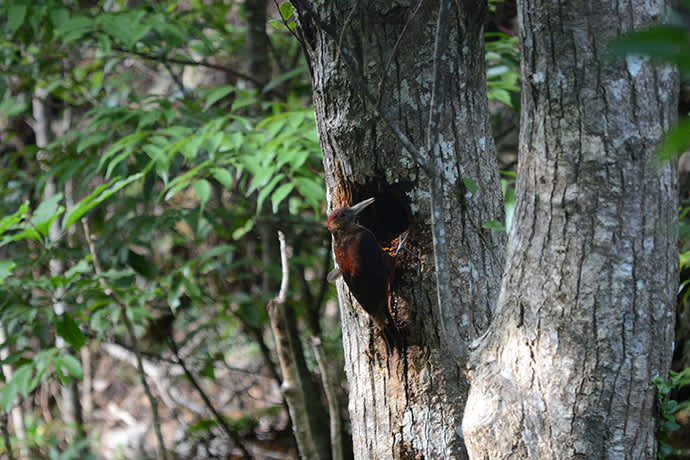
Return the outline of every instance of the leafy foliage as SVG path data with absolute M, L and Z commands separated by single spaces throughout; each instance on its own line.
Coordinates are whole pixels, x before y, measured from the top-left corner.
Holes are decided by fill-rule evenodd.
M 519 112 L 520 76 L 519 38 L 499 32 L 486 34 L 487 88 L 488 99 L 501 102 Z
M 681 410 L 690 410 L 690 401 L 685 401 L 679 404 L 677 400 L 671 399 L 671 393 L 685 387 L 690 386 L 690 367 L 680 372 L 671 371 L 668 380 L 661 379 L 660 377 L 655 378 L 653 382 L 657 388 L 657 398 L 660 414 L 660 422 L 658 430 L 659 445 L 658 458 L 661 460 L 665 459 L 674 454 L 674 449 L 668 442 L 668 438 L 670 433 L 679 429 L 680 427 L 676 421 L 674 414 Z
M 225 22 L 234 4 L 225 2 L 145 2 L 138 8 L 126 8 L 123 2 L 101 1 L 88 8 L 70 0 L 37 2 L 19 0 L 0 5 L 0 109 L 2 138 L 7 140 L 0 161 L 0 261 L 0 321 L 10 338 L 2 346 L 14 371 L 0 391 L 0 403 L 6 412 L 46 382 L 66 383 L 84 375 L 76 350 L 100 341 L 126 341 L 117 305 L 124 304 L 141 341 L 146 339 L 161 319 L 171 315 L 179 328 L 196 323 L 196 332 L 212 337 L 200 347 L 200 355 L 217 360 L 234 343 L 262 339 L 266 320 L 264 304 L 275 292 L 263 289 L 279 276 L 278 263 L 261 255 L 276 233 L 264 229 L 282 227 L 294 244 L 301 244 L 306 265 L 320 268 L 326 232 L 318 223 L 323 219 L 324 191 L 313 111 L 308 107 L 304 65 L 292 56 L 299 56 L 298 44 L 280 32 L 270 36 L 277 55 L 288 58 L 276 67 L 292 66 L 262 89 L 248 89 L 253 79 L 228 63 L 245 52 L 244 28 Z M 54 133 L 46 145 L 37 146 L 34 136 L 22 129 L 34 115 L 39 93 Z M 79 458 L 81 447 L 72 454 L 46 440 L 40 447 L 47 458 Z M 186 83 L 193 68 L 216 72 L 221 83 Z M 93 260 L 80 221 L 87 219 L 98 260 Z M 156 337 L 151 346 L 165 344 L 165 335 Z M 265 95 L 281 93 L 283 99 L 270 99 Z M 318 286 L 318 278 L 305 283 Z

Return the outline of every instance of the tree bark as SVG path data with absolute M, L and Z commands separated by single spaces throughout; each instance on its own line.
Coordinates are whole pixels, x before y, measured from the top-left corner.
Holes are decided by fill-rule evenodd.
M 675 162 L 655 164 L 654 149 L 673 120 L 677 102 L 678 75 L 671 67 L 654 65 L 642 58 L 615 60 L 605 54 L 607 41 L 626 31 L 656 22 L 664 15 L 664 1 L 612 0 L 557 2 L 522 0 L 519 5 L 523 92 L 516 204 L 503 283 L 494 320 L 471 361 L 470 379 L 472 386 L 462 427 L 471 459 L 656 459 L 656 417 L 654 376 L 666 376 L 671 358 L 675 293 L 678 285 L 677 218 L 677 175 Z
M 341 309 L 346 372 L 350 389 L 349 408 L 356 459 L 467 458 L 459 429 L 468 387 L 466 378 L 449 347 L 458 348 L 479 335 L 488 324 L 497 297 L 505 235 L 480 228 L 484 222 L 503 219 L 500 185 L 488 121 L 482 24 L 486 5 L 464 6 L 464 2 L 455 2 L 451 18 L 446 59 L 440 63 L 448 88 L 436 97 L 441 108 L 440 160 L 430 169 L 427 154 L 417 163 L 376 111 L 384 113 L 421 151 L 425 151 L 433 77 L 434 42 L 439 2 L 385 2 L 331 1 L 309 2 L 293 0 L 301 39 L 312 74 L 314 101 L 330 208 L 353 204 L 372 195 L 377 201 L 361 215 L 360 222 L 372 231 L 385 249 L 395 250 L 395 238 L 409 228 L 411 232 L 406 244 L 415 257 L 404 252 L 398 257 L 399 271 L 393 283 L 392 315 L 405 338 L 405 345 L 389 355 L 379 333 L 341 280 L 337 283 Z M 424 169 L 441 171 L 434 180 L 441 184 L 444 206 L 439 216 L 449 231 L 446 248 L 452 264 L 448 268 L 453 299 L 451 304 L 437 305 L 430 209 L 430 181 Z M 440 318 L 447 320 L 451 341 L 440 345 Z M 462 179 L 470 179 L 478 188 L 474 195 L 469 193 Z

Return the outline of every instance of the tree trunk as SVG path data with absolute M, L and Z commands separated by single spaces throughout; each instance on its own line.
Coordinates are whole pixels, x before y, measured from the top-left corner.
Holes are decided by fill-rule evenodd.
M 247 23 L 246 41 L 248 68 L 248 74 L 263 85 L 269 82 L 271 77 L 271 67 L 269 57 L 269 42 L 265 29 L 267 13 L 267 0 L 245 0 L 245 12 Z M 271 235 L 274 239 L 275 232 Z
M 446 59 L 440 63 L 448 88 L 436 96 L 443 110 L 440 134 L 441 160 L 434 167 L 442 173 L 433 179 L 442 183 L 444 207 L 439 216 L 448 227 L 447 246 L 453 303 L 442 306 L 437 303 L 429 201 L 430 179 L 376 111 L 383 112 L 421 151 L 426 144 L 426 130 L 429 120 L 438 2 L 401 2 L 392 7 L 385 2 L 332 1 L 309 2 L 293 0 L 301 39 L 312 74 L 315 108 L 330 207 L 349 205 L 373 195 L 377 201 L 361 215 L 360 222 L 374 233 L 385 249 L 395 250 L 395 238 L 409 228 L 411 232 L 406 244 L 415 257 L 404 252 L 398 257 L 399 269 L 393 284 L 392 315 L 405 338 L 405 345 L 389 355 L 381 337 L 342 281 L 337 282 L 341 309 L 346 372 L 350 389 L 349 407 L 356 459 L 467 458 L 459 430 L 468 386 L 461 366 L 453 359 L 454 351 L 446 348 L 477 337 L 487 327 L 497 297 L 504 246 L 504 234 L 480 228 L 483 223 L 504 218 L 494 149 L 488 125 L 483 36 L 484 4 L 452 12 Z M 447 321 L 453 341 L 440 346 L 440 317 Z M 478 188 L 474 195 L 469 193 L 462 179 L 470 179 Z
M 654 376 L 667 374 L 671 355 L 675 291 L 678 285 L 677 218 L 677 176 L 675 162 L 656 165 L 653 151 L 674 117 L 677 104 L 678 75 L 671 67 L 651 65 L 645 58 L 615 60 L 605 55 L 607 41 L 624 32 L 659 20 L 665 12 L 663 0 L 545 2 L 541 0 L 519 1 L 523 91 L 516 205 L 503 284 L 494 320 L 471 361 L 470 379 L 472 386 L 462 427 L 471 459 L 656 459 L 656 417 Z

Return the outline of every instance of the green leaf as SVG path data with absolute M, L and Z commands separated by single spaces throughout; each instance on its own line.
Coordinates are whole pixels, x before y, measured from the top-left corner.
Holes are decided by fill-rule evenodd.
M 77 146 L 77 153 L 81 153 L 88 148 L 100 143 L 109 136 L 105 133 L 99 132 L 95 132 L 83 137 L 80 141 Z
M 70 279 L 80 274 L 91 273 L 91 266 L 86 259 L 81 259 L 78 263 L 67 270 L 64 274 L 66 278 Z
M 24 112 L 28 106 L 28 103 L 18 101 L 18 98 L 9 97 L 0 103 L 0 114 L 4 114 L 8 118 L 14 117 Z
M 154 277 L 156 273 L 156 265 L 150 259 L 150 257 L 143 256 L 130 249 L 128 252 L 127 261 L 128 265 L 139 274 L 146 278 L 150 279 Z
M 236 90 L 235 86 L 225 85 L 214 89 L 208 93 L 203 110 L 205 111 L 212 106 L 218 101 Z
M 281 4 L 279 8 L 280 12 L 282 18 L 287 21 L 293 14 L 293 8 L 290 2 L 289 1 L 285 1 L 285 2 Z
M 109 147 L 100 157 L 98 169 L 101 169 L 108 162 L 108 166 L 106 170 L 106 177 L 109 177 L 113 169 L 130 154 L 135 145 L 147 136 L 146 132 L 138 131 L 120 139 Z M 114 155 L 115 158 L 111 160 Z
M 9 35 L 13 36 L 16 31 L 20 28 L 23 23 L 26 16 L 27 10 L 27 4 L 16 0 L 9 2 L 9 6 L 7 12 L 8 17 L 8 21 Z
M 674 63 L 685 69 L 690 69 L 690 35 L 685 28 L 671 25 L 662 25 L 649 28 L 645 30 L 633 32 L 611 42 L 609 49 L 618 56 L 626 55 L 634 56 L 645 55 L 656 61 L 662 61 Z
M 5 411 L 8 412 L 10 411 L 14 404 L 15 399 L 17 395 L 17 383 L 15 379 L 11 379 L 8 383 L 4 385 L 0 391 L 0 403 Z
M 90 30 L 93 24 L 93 20 L 87 16 L 81 15 L 75 15 L 62 23 L 59 27 L 57 27 L 55 32 L 56 38 L 61 38 L 64 42 L 69 43 L 79 39 Z
M 56 333 L 64 339 L 77 351 L 85 344 L 85 337 L 72 317 L 67 313 L 63 313 L 55 318 Z
M 147 13 L 141 10 L 134 10 L 121 13 L 107 14 L 100 18 L 103 24 L 103 28 L 105 32 L 112 36 L 129 48 L 133 47 L 143 36 L 147 34 L 151 27 L 140 19 Z
M 48 199 L 43 201 L 34 212 L 31 218 L 30 222 L 43 236 L 47 236 L 53 221 L 64 211 L 63 207 L 59 206 L 59 202 L 62 198 L 62 193 L 57 193 Z
M 470 195 L 474 195 L 477 191 L 477 187 L 475 183 L 471 178 L 467 177 L 463 177 L 462 180 L 465 186 L 465 187 L 470 194 Z
M 83 372 L 81 364 L 77 358 L 69 353 L 61 354 L 60 364 L 62 365 L 59 367 L 64 367 L 71 376 L 81 380 L 83 377 Z
M 154 162 L 157 175 L 167 184 L 168 180 L 169 161 L 164 149 L 160 147 L 153 144 L 147 144 L 142 147 L 142 149 Z
M 204 179 L 197 179 L 193 185 L 193 188 L 201 203 L 201 207 L 204 208 L 210 197 L 211 187 L 208 181 Z
M 686 118 L 678 122 L 679 123 L 666 134 L 658 151 L 658 158 L 661 162 L 681 155 L 685 152 L 690 150 L 690 119 Z
M 15 262 L 11 260 L 0 260 L 0 284 L 8 277 L 9 277 L 16 266 Z
M 271 180 L 268 184 L 261 188 L 258 194 L 257 201 L 257 213 L 261 213 L 264 201 L 273 190 L 280 181 L 284 178 L 284 174 L 280 173 L 271 179 Z
M 211 173 L 215 179 L 225 187 L 230 188 L 233 182 L 233 177 L 227 169 L 219 168 L 211 168 Z
M 49 14 L 53 26 L 55 30 L 61 28 L 66 22 L 69 18 L 69 11 L 65 8 L 55 7 L 51 9 Z
M 277 213 L 277 209 L 280 204 L 287 196 L 293 189 L 295 184 L 291 182 L 290 183 L 286 183 L 277 188 L 275 192 L 272 194 L 271 198 L 273 213 Z
M 16 382 L 16 391 L 24 397 L 28 395 L 29 391 L 33 389 L 30 384 L 33 373 L 33 367 L 31 363 L 27 363 L 18 367 L 15 371 L 12 380 Z
M 501 232 L 505 232 L 505 230 L 504 226 L 501 222 L 494 220 L 492 220 L 487 222 L 482 225 L 482 228 L 489 229 Z
M 94 192 L 83 199 L 71 210 L 67 214 L 63 220 L 63 230 L 67 230 L 71 225 L 82 217 L 90 210 L 104 201 L 117 192 L 131 183 L 142 178 L 144 173 L 140 172 L 121 180 L 117 181 L 104 191 L 102 186 L 99 186 Z
M 248 219 L 245 223 L 245 224 L 235 230 L 232 234 L 232 239 L 237 240 L 241 238 L 247 233 L 252 230 L 252 229 L 254 225 L 254 220 L 252 219 Z
M 20 207 L 14 214 L 3 217 L 0 221 L 0 235 L 2 235 L 7 229 L 12 227 L 23 220 L 23 217 L 27 212 L 29 208 L 27 202 L 24 202 Z
M 41 236 L 37 231 L 30 227 L 21 227 L 24 229 L 18 233 L 6 236 L 0 241 L 0 246 L 1 246 L 10 242 L 19 241 L 25 239 L 40 240 Z
M 295 178 L 295 183 L 300 194 L 302 194 L 305 198 L 315 209 L 319 207 L 325 196 L 322 183 L 314 178 L 302 177 Z

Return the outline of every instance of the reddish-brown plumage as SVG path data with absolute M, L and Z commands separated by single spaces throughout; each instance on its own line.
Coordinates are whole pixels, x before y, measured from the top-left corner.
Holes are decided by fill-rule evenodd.
M 373 202 L 374 198 L 370 198 L 350 207 L 338 208 L 331 213 L 328 219 L 328 227 L 334 238 L 334 249 L 335 257 L 338 268 L 351 292 L 363 308 L 371 317 L 378 328 L 384 332 L 384 336 L 389 347 L 394 337 L 395 328 L 388 308 L 390 284 L 395 270 L 395 259 L 382 249 L 372 232 L 357 222 L 357 217 L 359 213 Z

